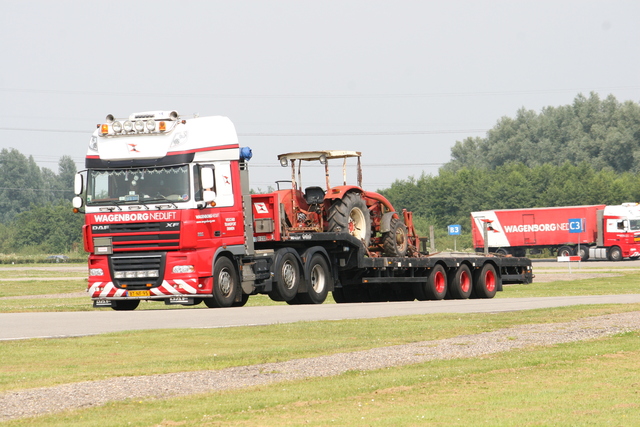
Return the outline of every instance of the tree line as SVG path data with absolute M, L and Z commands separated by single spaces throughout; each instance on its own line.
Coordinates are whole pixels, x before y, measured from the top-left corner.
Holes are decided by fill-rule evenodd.
M 40 168 L 35 162 L 32 156 L 26 157 L 17 150 L 12 148 L 0 150 L 0 253 L 55 253 L 81 250 L 81 229 L 83 222 L 82 215 L 73 214 L 71 203 L 73 196 L 73 183 L 76 172 L 75 162 L 68 156 L 62 156 L 59 161 L 57 174 L 47 168 Z
M 589 97 L 579 94 L 570 105 L 543 108 L 540 113 L 522 108 L 518 110 L 515 117 L 502 117 L 484 138 L 472 137 L 456 142 L 451 151 L 451 161 L 443 166 L 444 170 L 455 171 L 465 167 L 487 168 L 491 169 L 510 163 L 522 163 L 527 166 L 532 167 L 548 164 L 561 165 L 567 162 L 576 165 L 586 162 L 596 170 L 609 169 L 619 173 L 640 171 L 640 104 L 632 101 L 619 102 L 612 94 L 602 101 L 596 93 L 591 93 Z

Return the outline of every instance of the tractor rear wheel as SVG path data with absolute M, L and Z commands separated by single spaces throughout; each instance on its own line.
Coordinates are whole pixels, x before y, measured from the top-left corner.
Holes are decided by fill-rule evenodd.
M 328 231 L 333 232 L 345 232 L 364 242 L 365 246 L 369 246 L 371 235 L 371 220 L 369 211 L 363 198 L 357 193 L 352 192 L 346 194 L 343 199 L 336 201 L 331 207 L 329 211 L 328 222 L 329 224 Z

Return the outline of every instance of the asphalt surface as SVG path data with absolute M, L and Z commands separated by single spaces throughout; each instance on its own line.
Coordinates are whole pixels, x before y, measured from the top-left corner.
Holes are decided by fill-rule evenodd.
M 211 328 L 277 324 L 304 321 L 357 319 L 440 313 L 472 313 L 503 312 L 586 304 L 640 303 L 640 294 L 624 295 L 573 296 L 559 297 L 513 298 L 400 302 L 287 306 L 270 306 L 217 309 L 163 310 L 144 310 L 125 312 L 115 311 L 61 312 L 33 313 L 0 313 L 0 340 L 85 336 L 104 333 L 137 330 L 150 330 L 180 328 Z

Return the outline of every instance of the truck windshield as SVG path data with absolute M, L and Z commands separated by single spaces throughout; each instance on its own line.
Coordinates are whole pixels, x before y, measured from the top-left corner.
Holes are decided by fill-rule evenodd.
M 88 170 L 87 205 L 102 205 L 116 203 L 120 204 L 153 202 L 157 201 L 184 202 L 190 200 L 188 169 L 187 165 L 176 166 L 130 169 L 106 170 Z
M 640 220 L 635 219 L 631 219 L 630 221 L 629 219 L 629 226 L 631 231 L 636 231 L 640 230 Z

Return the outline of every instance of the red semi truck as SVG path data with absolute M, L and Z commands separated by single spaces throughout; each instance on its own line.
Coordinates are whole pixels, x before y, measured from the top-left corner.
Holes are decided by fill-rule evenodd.
M 267 294 L 273 299 L 291 304 L 320 304 L 331 291 L 337 303 L 350 302 L 481 297 L 492 298 L 504 283 L 531 283 L 531 260 L 470 254 L 427 254 L 419 251 L 419 239 L 413 227 L 411 212 L 397 211 L 382 195 L 363 190 L 361 182 L 360 153 L 349 151 L 323 151 L 290 153 L 279 156 L 280 165 L 292 167 L 290 187 L 267 194 L 251 194 L 249 180 L 250 149 L 239 145 L 234 125 L 226 116 L 184 118 L 174 111 L 135 113 L 121 120 L 110 115 L 92 134 L 86 158 L 86 169 L 76 175 L 74 210 L 86 214 L 83 235 L 85 249 L 89 254 L 88 291 L 95 307 L 110 307 L 116 310 L 134 310 L 142 300 L 184 305 L 204 304 L 208 307 L 244 306 L 250 295 Z M 318 162 L 325 167 L 325 185 L 302 187 L 300 169 L 301 162 Z M 339 185 L 330 185 L 328 161 L 342 159 L 344 181 Z M 346 184 L 346 160 L 357 158 L 357 185 Z
M 607 259 L 617 261 L 627 258 L 640 258 L 640 206 L 636 202 L 613 206 L 599 205 L 556 207 L 484 211 L 471 213 L 472 235 L 476 251 L 481 252 L 486 248 L 491 252 L 524 256 L 527 249 L 538 254 L 541 249 L 549 248 L 560 256 L 580 256 L 581 260 L 594 259 Z

